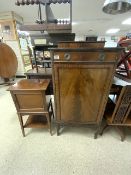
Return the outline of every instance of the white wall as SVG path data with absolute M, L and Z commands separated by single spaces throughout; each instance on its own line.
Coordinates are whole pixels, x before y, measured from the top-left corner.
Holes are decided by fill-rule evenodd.
M 97 40 L 100 41 L 104 39 L 104 37 L 106 42 L 105 43 L 105 47 L 117 47 L 117 43 L 119 39 L 119 37 L 111 36 L 113 37 L 109 36 L 99 36 Z
M 110 36 L 98 36 L 97 40 L 100 41 L 105 40 L 106 42 L 105 43 L 105 47 L 117 47 L 117 43 L 120 37 Z M 76 35 L 75 40 L 76 41 L 85 41 L 86 36 L 82 35 L 84 36 L 80 35 Z

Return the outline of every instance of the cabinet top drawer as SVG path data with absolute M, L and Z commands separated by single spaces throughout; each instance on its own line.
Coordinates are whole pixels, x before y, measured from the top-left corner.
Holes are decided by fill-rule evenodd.
M 55 49 L 51 49 L 53 54 L 52 55 L 53 62 L 54 61 L 84 61 L 82 62 L 87 61 L 104 61 L 102 62 L 111 61 L 117 61 L 122 50 L 122 48 L 110 48 L 92 49 L 94 48 L 90 49 L 76 49 L 59 48 Z

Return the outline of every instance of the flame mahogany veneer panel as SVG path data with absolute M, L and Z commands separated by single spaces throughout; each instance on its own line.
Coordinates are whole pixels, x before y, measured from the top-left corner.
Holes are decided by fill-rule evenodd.
M 57 111 L 57 119 L 58 121 L 67 122 L 90 123 L 98 123 L 100 120 L 102 116 L 102 112 L 104 108 L 108 93 L 110 85 L 110 81 L 112 77 L 113 68 L 112 65 L 84 65 L 82 64 L 78 66 L 77 64 L 55 64 L 55 74 L 58 78 L 59 79 L 55 78 L 56 91 Z

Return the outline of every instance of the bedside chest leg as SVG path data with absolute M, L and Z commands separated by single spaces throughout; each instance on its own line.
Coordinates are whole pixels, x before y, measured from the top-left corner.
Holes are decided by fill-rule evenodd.
M 110 126 L 106 123 L 104 127 L 102 129 L 99 134 L 102 136 L 104 131 L 107 127 L 108 127 Z
M 48 113 L 47 115 L 46 113 L 46 116 L 48 124 L 49 131 L 52 137 L 52 131 L 51 122 L 51 118 Z
M 17 113 L 18 115 L 19 120 L 22 132 L 23 136 L 24 138 L 25 136 L 25 134 L 23 122 L 21 114 Z

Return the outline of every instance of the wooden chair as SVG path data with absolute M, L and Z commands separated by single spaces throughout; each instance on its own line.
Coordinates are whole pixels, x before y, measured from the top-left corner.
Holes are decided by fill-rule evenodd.
M 45 91 L 47 88 L 49 84 L 49 80 L 42 80 L 38 83 L 39 82 L 34 82 L 37 80 L 21 80 L 21 81 L 14 85 L 9 88 L 8 90 L 10 90 L 14 103 L 16 107 L 17 112 L 19 119 L 20 124 L 23 136 L 25 136 L 25 132 L 24 129 L 27 128 L 43 128 L 48 127 L 51 135 L 52 135 L 51 122 L 51 116 L 53 115 L 54 118 L 53 108 L 51 99 L 48 99 L 49 103 L 47 101 L 46 94 L 45 96 Z M 28 117 L 25 121 L 24 119 L 27 114 Z
M 106 120 L 106 124 L 103 128 L 100 133 L 100 135 L 102 135 L 105 129 L 109 126 L 114 126 L 119 132 L 121 136 L 121 141 L 124 141 L 125 137 L 125 135 L 123 131 L 123 127 L 131 126 L 131 87 L 130 85 L 126 85 L 128 86 L 123 87 L 117 100 L 115 103 L 110 99 L 108 101 L 105 112 L 104 116 Z

